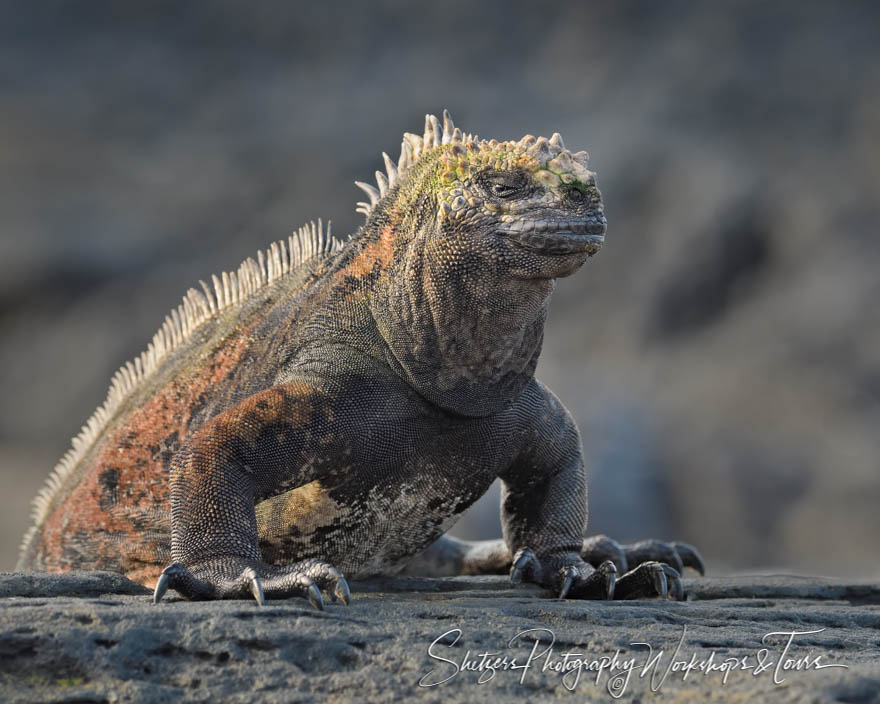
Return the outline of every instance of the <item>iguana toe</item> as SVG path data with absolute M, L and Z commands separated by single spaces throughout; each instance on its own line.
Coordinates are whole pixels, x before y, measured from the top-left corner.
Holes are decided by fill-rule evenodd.
M 676 541 L 668 542 L 652 539 L 621 546 L 631 569 L 645 562 L 657 561 L 665 563 L 675 568 L 681 574 L 685 567 L 691 567 L 701 575 L 705 575 L 705 564 L 697 549 L 690 544 Z
M 618 542 L 604 535 L 595 535 L 584 539 L 581 554 L 582 559 L 595 567 L 597 567 L 607 560 L 612 561 L 620 574 L 627 572 L 629 567 L 625 550 Z
M 642 564 L 620 577 L 615 590 L 615 599 L 621 600 L 644 599 L 659 597 L 666 600 L 670 595 L 676 600 L 683 600 L 685 596 L 679 572 L 668 564 L 654 561 L 642 562 Z
M 670 565 L 680 572 L 684 569 L 683 561 L 680 555 L 672 543 L 653 539 L 648 539 L 623 546 L 630 569 L 634 568 L 645 562 L 662 562 Z
M 687 543 L 676 541 L 671 543 L 680 557 L 684 566 L 694 568 L 701 576 L 705 574 L 705 564 L 701 556 L 695 547 Z
M 609 560 L 601 564 L 594 570 L 587 572 L 572 565 L 562 569 L 562 586 L 560 590 L 559 599 L 567 597 L 585 599 L 613 599 L 616 582 L 617 569 L 613 562 Z
M 577 569 L 571 566 L 563 569 L 564 576 L 558 599 L 564 599 L 566 596 L 574 580 L 577 576 Z
M 532 550 L 526 548 L 519 550 L 514 556 L 510 576 L 511 584 L 517 585 L 524 581 L 533 581 L 534 577 L 534 571 L 538 564 L 537 558 Z
M 330 564 L 316 559 L 309 559 L 299 562 L 295 565 L 313 581 L 320 599 L 321 606 L 317 606 L 310 595 L 309 599 L 319 609 L 323 607 L 322 591 L 328 594 L 331 600 L 335 602 L 338 598 L 346 607 L 350 602 L 350 590 L 346 581 L 341 572 Z

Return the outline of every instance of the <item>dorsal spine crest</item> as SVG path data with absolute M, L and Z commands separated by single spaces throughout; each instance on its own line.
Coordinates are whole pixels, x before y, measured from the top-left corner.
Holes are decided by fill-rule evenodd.
M 266 251 L 258 251 L 256 261 L 250 256 L 234 271 L 211 276 L 211 284 L 199 280 L 200 290 L 191 287 L 183 297 L 182 302 L 167 315 L 145 350 L 133 360 L 125 363 L 114 374 L 104 403 L 98 407 L 71 442 L 71 446 L 54 468 L 42 489 L 32 502 L 32 519 L 34 523 L 23 539 L 21 553 L 25 552 L 38 527 L 47 517 L 52 499 L 130 394 L 147 378 L 153 374 L 173 351 L 190 339 L 194 331 L 210 320 L 318 256 L 339 251 L 343 243 L 332 236 L 330 222 L 325 229 L 320 219 L 300 228 L 284 240 L 273 242 Z

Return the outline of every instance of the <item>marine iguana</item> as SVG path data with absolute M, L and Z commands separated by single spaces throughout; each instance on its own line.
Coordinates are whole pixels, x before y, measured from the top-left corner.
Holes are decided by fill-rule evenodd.
M 570 153 L 559 135 L 500 142 L 462 133 L 444 110 L 442 122 L 429 114 L 423 135 L 405 134 L 397 164 L 384 154 L 385 172 L 376 172 L 377 186 L 357 182 L 370 199 L 357 205 L 367 221 L 344 242 L 314 222 L 198 290 L 191 288 L 140 356 L 117 371 L 105 401 L 83 428 L 35 501 L 34 524 L 25 537 L 18 570 L 106 569 L 154 587 L 157 602 L 169 587 L 192 599 L 304 596 L 321 609 L 324 597 L 350 599 L 346 578 L 411 571 L 429 575 L 510 571 L 513 582 L 528 580 L 552 589 L 561 597 L 619 598 L 683 596 L 679 574 L 685 564 L 703 570 L 698 552 L 687 544 L 650 541 L 624 547 L 604 537 L 586 539 L 587 489 L 579 432 L 568 410 L 534 376 L 555 279 L 573 274 L 602 246 L 607 224 L 587 152 Z M 501 478 L 503 540 L 468 544 L 443 534 L 496 479 Z

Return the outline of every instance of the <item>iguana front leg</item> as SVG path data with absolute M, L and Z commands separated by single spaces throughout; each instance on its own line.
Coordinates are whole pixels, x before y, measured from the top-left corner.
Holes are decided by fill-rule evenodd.
M 501 474 L 502 484 L 501 519 L 504 539 L 513 560 L 511 579 L 514 584 L 524 580 L 534 582 L 553 590 L 562 597 L 589 598 L 613 598 L 617 571 L 610 559 L 595 569 L 581 558 L 580 552 L 587 521 L 587 487 L 578 431 L 572 418 L 554 394 L 534 380 L 519 399 L 526 427 L 520 436 L 521 450 L 511 466 Z
M 550 391 L 535 382 L 524 395 L 523 402 L 534 421 L 534 427 L 525 435 L 523 451 L 503 476 L 502 521 L 505 541 L 512 556 L 511 578 L 514 583 L 524 580 L 535 582 L 556 591 L 561 598 L 636 598 L 671 595 L 684 598 L 679 571 L 659 559 L 676 559 L 679 567 L 685 562 L 703 565 L 695 549 L 683 545 L 684 558 L 673 548 L 658 542 L 641 545 L 646 549 L 630 551 L 607 539 L 583 540 L 587 516 L 587 489 L 579 435 L 572 417 Z M 618 565 L 633 567 L 618 576 Z
M 332 479 L 332 456 L 322 463 L 304 463 L 304 449 L 319 436 L 332 436 L 330 399 L 325 393 L 308 383 L 292 382 L 260 391 L 215 417 L 191 437 L 173 458 L 170 470 L 173 563 L 162 572 L 153 597 L 158 602 L 169 587 L 192 599 L 235 598 L 251 594 L 261 605 L 265 597 L 305 596 L 318 608 L 323 608 L 322 590 L 348 604 L 349 591 L 343 575 L 331 565 L 311 558 L 288 566 L 275 566 L 264 563 L 259 549 L 255 506 L 256 502 L 317 479 Z

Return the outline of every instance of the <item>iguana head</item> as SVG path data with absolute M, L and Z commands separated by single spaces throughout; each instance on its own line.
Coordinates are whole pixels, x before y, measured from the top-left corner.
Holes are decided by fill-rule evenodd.
M 386 173 L 376 172 L 378 189 L 358 181 L 358 185 L 370 196 L 370 203 L 359 203 L 359 210 L 369 217 L 377 210 L 389 215 L 417 212 L 424 218 L 424 210 L 429 207 L 436 219 L 438 239 L 434 246 L 449 249 L 454 242 L 477 265 L 476 258 L 485 258 L 517 278 L 554 278 L 571 274 L 590 256 L 596 253 L 603 244 L 606 226 L 601 197 L 595 183 L 595 174 L 587 169 L 588 153 L 567 151 L 558 132 L 549 139 L 528 135 L 517 141 L 481 140 L 454 127 L 449 111 L 444 111 L 442 126 L 435 116 L 427 115 L 424 135 L 405 134 L 397 165 L 385 154 Z
M 373 315 L 401 373 L 426 397 L 439 405 L 471 416 L 494 412 L 515 400 L 533 375 L 541 345 L 547 308 L 556 278 L 574 273 L 603 244 L 606 224 L 594 174 L 587 169 L 587 152 L 568 152 L 557 133 L 549 139 L 527 136 L 518 141 L 482 140 L 460 131 L 445 110 L 442 123 L 429 114 L 423 135 L 404 134 L 400 159 L 396 164 L 385 154 L 386 172 L 376 172 L 377 186 L 358 183 L 371 199 L 357 207 L 368 219 L 357 239 L 358 252 L 340 275 L 364 281 Z

